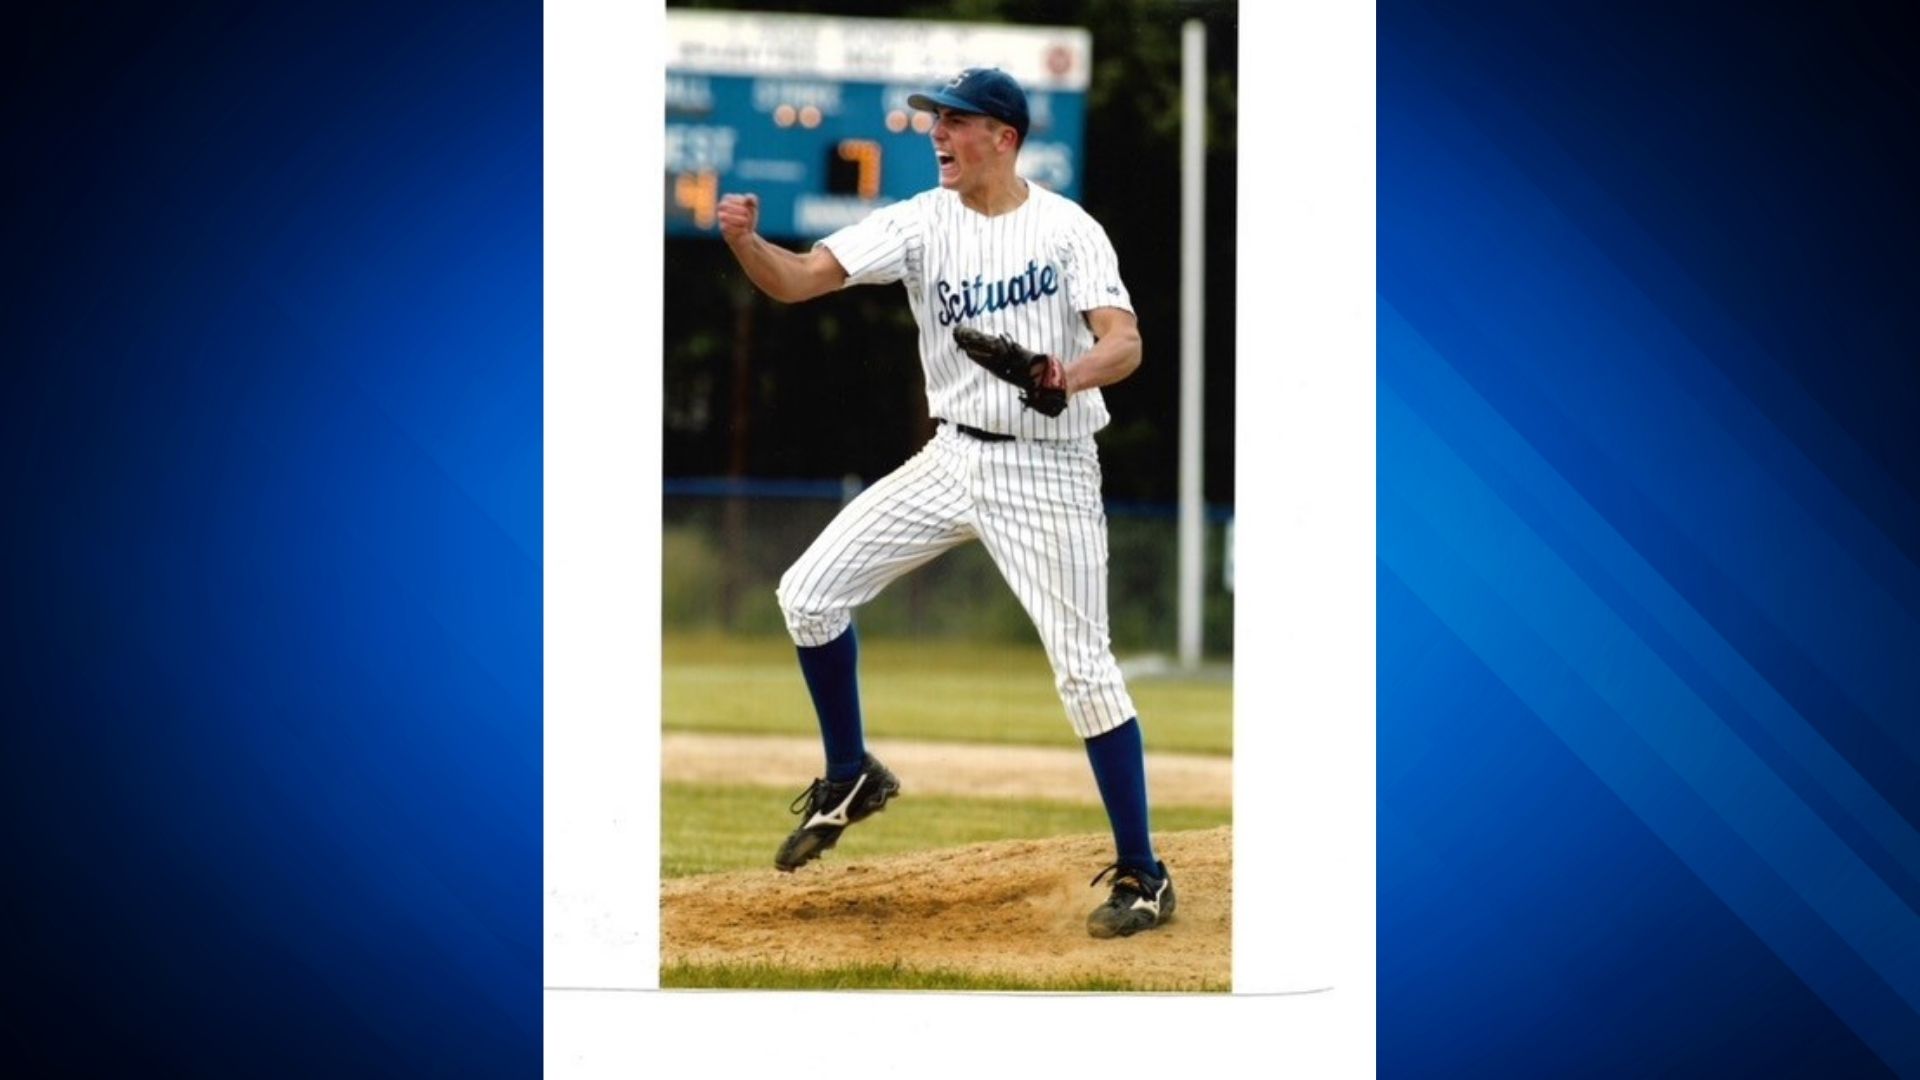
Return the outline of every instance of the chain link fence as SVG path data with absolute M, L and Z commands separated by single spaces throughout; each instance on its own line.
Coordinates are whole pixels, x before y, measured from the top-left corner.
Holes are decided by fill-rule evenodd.
M 858 489 L 857 482 L 699 481 L 669 480 L 663 504 L 663 617 L 667 631 L 715 630 L 744 635 L 780 635 L 786 632 L 774 594 L 780 576 Z M 1030 642 L 1035 638 L 1033 626 L 979 543 L 961 546 L 896 582 L 856 615 L 862 635 Z M 1172 506 L 1109 503 L 1109 602 L 1114 650 L 1120 656 L 1177 652 L 1176 525 Z M 1205 652 L 1210 660 L 1232 658 L 1233 598 L 1224 573 L 1231 516 L 1216 509 L 1207 523 L 1204 611 Z

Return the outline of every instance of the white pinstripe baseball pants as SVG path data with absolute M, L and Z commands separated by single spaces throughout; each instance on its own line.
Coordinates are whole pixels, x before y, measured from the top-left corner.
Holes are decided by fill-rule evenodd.
M 820 646 L 834 640 L 849 627 L 853 609 L 879 595 L 890 582 L 966 541 L 979 539 L 1039 630 L 1071 726 L 1084 739 L 1108 732 L 1136 715 L 1110 647 L 1107 599 L 1108 546 L 1097 449 L 1093 439 L 982 442 L 942 424 L 934 438 L 912 458 L 849 503 L 781 579 L 777 594 L 792 639 L 800 646 Z

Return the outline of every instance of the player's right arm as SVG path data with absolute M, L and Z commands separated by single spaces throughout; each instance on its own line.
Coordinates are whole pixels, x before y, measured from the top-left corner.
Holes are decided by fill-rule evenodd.
M 751 281 L 769 297 L 789 304 L 809 300 L 840 288 L 847 279 L 846 270 L 828 248 L 819 245 L 803 255 L 770 243 L 757 232 L 758 196 L 730 194 L 722 197 L 717 207 L 717 216 L 722 236 Z

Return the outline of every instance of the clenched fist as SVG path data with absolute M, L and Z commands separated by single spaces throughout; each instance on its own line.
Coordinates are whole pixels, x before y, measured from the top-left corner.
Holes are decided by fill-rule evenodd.
M 723 196 L 718 203 L 716 212 L 722 236 L 728 243 L 735 243 L 753 236 L 757 231 L 759 205 L 757 195 L 749 194 L 729 194 Z

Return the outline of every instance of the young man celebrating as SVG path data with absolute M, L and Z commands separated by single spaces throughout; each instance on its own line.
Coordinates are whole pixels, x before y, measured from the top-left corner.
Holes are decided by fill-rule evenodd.
M 908 103 L 936 116 L 930 136 L 939 169 L 939 187 L 880 209 L 801 254 L 771 244 L 758 234 L 758 198 L 730 193 L 717 207 L 721 233 L 752 282 L 773 299 L 794 304 L 849 285 L 903 283 L 920 330 L 919 349 L 936 436 L 914 457 L 849 503 L 782 578 L 777 594 L 821 725 L 827 768 L 795 805 L 805 818 L 776 854 L 776 867 L 791 872 L 834 844 L 846 827 L 880 810 L 900 790 L 897 778 L 865 750 L 856 674 L 857 642 L 850 614 L 897 578 L 963 542 L 980 540 L 1040 632 L 1069 723 L 1084 740 L 1116 841 L 1116 860 L 1093 880 L 1113 875 L 1109 898 L 1087 918 L 1095 937 L 1123 936 L 1160 926 L 1175 912 L 1175 890 L 1151 843 L 1140 723 L 1110 648 L 1107 601 L 1107 536 L 1095 435 L 1110 419 L 1098 388 L 1126 379 L 1141 363 L 1141 339 L 1113 249 L 1102 227 L 1074 202 L 1019 178 L 1014 164 L 1029 127 L 1026 94 L 998 69 L 973 68 Z M 1025 393 L 980 367 L 954 338 L 980 330 L 1037 354 Z

